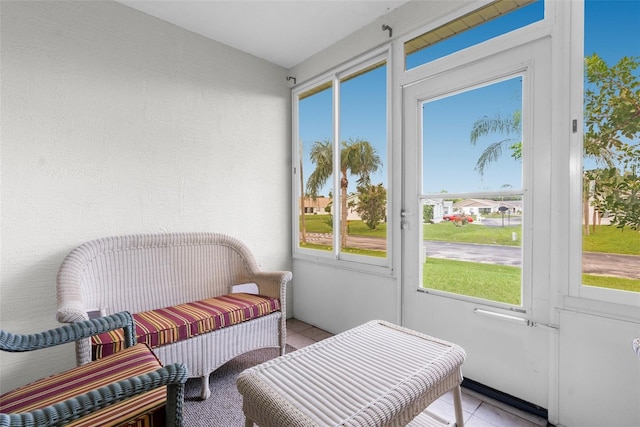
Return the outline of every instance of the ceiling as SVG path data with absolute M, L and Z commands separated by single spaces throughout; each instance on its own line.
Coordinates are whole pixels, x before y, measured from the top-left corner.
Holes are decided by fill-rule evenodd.
M 407 2 L 399 0 L 208 0 L 172 0 L 158 1 L 136 0 L 117 0 L 121 3 L 186 29 L 279 65 L 285 68 L 292 67 Z

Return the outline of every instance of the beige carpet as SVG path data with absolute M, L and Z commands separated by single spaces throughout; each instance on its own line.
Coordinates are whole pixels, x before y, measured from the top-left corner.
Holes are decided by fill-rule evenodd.
M 208 426 L 213 427 L 244 427 L 244 417 L 242 411 L 242 399 L 236 387 L 236 378 L 243 370 L 279 356 L 279 348 L 270 348 L 253 351 L 232 360 L 211 374 L 210 381 L 211 396 L 206 402 L 199 399 L 200 381 L 196 379 L 188 380 L 185 391 L 184 414 L 186 427 Z M 287 353 L 294 351 L 293 347 L 287 345 Z

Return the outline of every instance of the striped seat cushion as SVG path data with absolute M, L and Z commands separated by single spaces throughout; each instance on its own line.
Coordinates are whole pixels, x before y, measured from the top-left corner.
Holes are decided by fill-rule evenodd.
M 110 356 L 24 386 L 0 396 L 0 413 L 15 413 L 26 412 L 52 405 L 118 381 L 153 371 L 161 367 L 161 364 L 146 344 L 138 344 Z M 100 410 L 77 420 L 67 425 L 80 426 L 163 425 L 165 417 L 166 387 L 159 388 Z
M 152 348 L 171 343 L 269 314 L 280 310 L 280 299 L 258 295 L 243 293 L 235 293 L 209 299 L 148 311 L 133 314 L 136 327 L 137 340 L 148 345 Z M 92 346 L 93 358 L 97 359 L 119 351 L 124 347 L 124 338 L 122 330 L 116 330 L 92 337 Z

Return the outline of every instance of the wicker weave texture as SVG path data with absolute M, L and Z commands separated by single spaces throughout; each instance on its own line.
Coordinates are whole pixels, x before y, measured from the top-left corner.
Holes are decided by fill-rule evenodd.
M 286 312 L 286 285 L 292 279 L 289 271 L 262 271 L 252 253 L 244 243 L 228 235 L 202 232 L 134 235 L 105 237 L 85 243 L 71 251 L 60 266 L 57 277 L 58 321 L 65 323 L 88 319 L 87 311 L 100 309 L 108 313 L 126 310 L 132 312 L 151 310 L 224 295 L 230 292 L 230 286 L 245 283 L 256 283 L 260 294 L 280 299 L 281 311 L 265 317 L 269 319 L 259 322 L 255 319 L 229 329 L 225 328 L 194 338 L 155 349 L 163 363 L 185 363 L 192 377 L 202 376 L 205 382 L 210 372 L 239 354 L 261 347 L 278 346 L 284 351 L 286 334 L 286 318 L 281 314 Z M 91 357 L 90 343 L 84 339 L 76 345 L 78 364 L 87 363 Z M 207 396 L 208 389 L 203 389 L 203 399 Z M 232 352 L 224 347 L 232 343 Z
M 243 397 L 244 414 L 262 427 L 279 426 L 405 426 L 432 402 L 449 390 L 458 386 L 462 382 L 461 366 L 466 354 L 459 346 L 381 321 L 374 321 L 247 370 L 238 377 L 238 388 Z
M 23 352 L 46 348 L 57 345 L 77 341 L 104 332 L 121 328 L 124 328 L 125 343 L 125 347 L 130 347 L 136 343 L 136 339 L 134 331 L 134 322 L 131 314 L 125 311 L 117 313 L 97 319 L 87 320 L 75 323 L 35 334 L 24 335 L 20 334 L 13 334 L 7 331 L 0 330 L 0 350 L 10 352 Z
M 162 387 L 159 394 L 166 394 L 166 426 L 183 426 L 182 410 L 184 397 L 184 388 L 188 373 L 187 368 L 182 364 L 172 364 L 148 372 L 120 380 L 44 407 L 40 407 L 33 403 L 36 395 L 30 395 L 32 411 L 16 413 L 0 413 L 0 427 L 14 427 L 25 426 L 38 427 L 76 425 L 91 426 L 99 424 L 95 420 L 104 418 L 104 414 L 114 408 L 125 408 L 129 399 Z M 120 312 L 97 319 L 86 320 L 43 332 L 29 335 L 13 334 L 0 329 L 0 350 L 12 352 L 31 351 L 55 346 L 67 343 L 109 330 L 125 328 L 126 348 L 135 345 L 134 323 L 131 314 L 127 312 Z M 11 397 L 11 392 L 0 397 L 3 408 L 15 404 Z M 42 396 L 46 401 L 55 402 L 56 398 L 52 390 L 46 389 L 49 394 Z M 145 345 L 144 348 L 157 363 L 157 360 Z M 118 370 L 117 364 L 109 369 Z

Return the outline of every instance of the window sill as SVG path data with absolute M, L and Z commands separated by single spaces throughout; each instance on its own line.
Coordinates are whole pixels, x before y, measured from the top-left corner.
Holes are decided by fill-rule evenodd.
M 294 263 L 298 261 L 302 262 L 315 264 L 337 269 L 359 272 L 378 276 L 391 278 L 395 277 L 394 270 L 389 266 L 376 265 L 363 262 L 356 262 L 348 260 L 337 259 L 333 259 L 329 257 L 323 257 L 306 254 L 296 253 L 294 251 L 293 258 Z
M 625 294 L 626 300 L 624 303 L 618 302 L 605 301 L 601 299 L 594 299 L 592 294 L 601 294 L 604 289 L 595 289 L 599 292 L 584 292 L 583 288 L 583 296 L 579 297 L 571 296 L 564 296 L 564 309 L 572 311 L 606 317 L 619 320 L 635 322 L 640 322 L 640 294 L 619 291 Z

